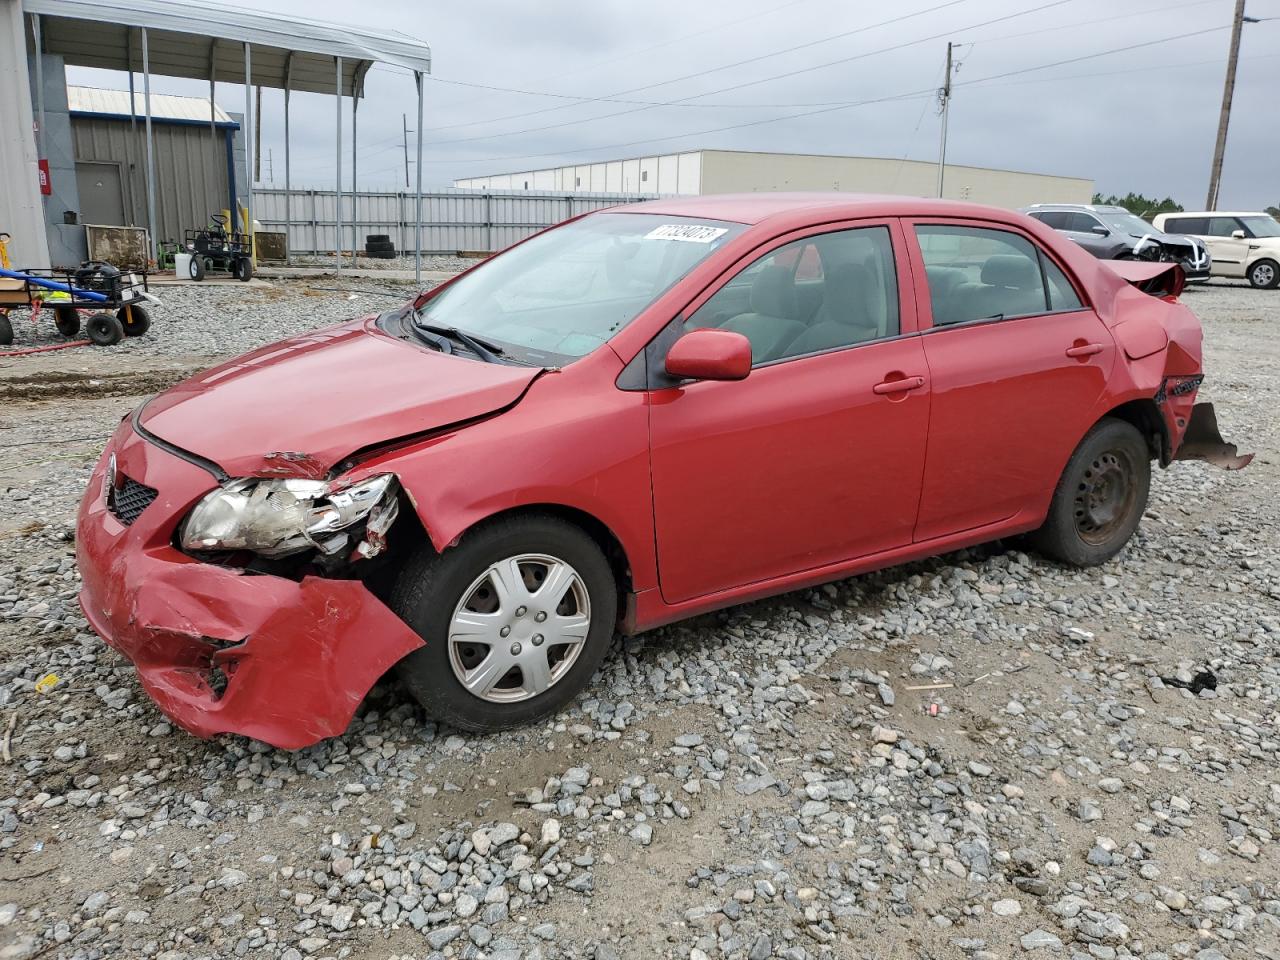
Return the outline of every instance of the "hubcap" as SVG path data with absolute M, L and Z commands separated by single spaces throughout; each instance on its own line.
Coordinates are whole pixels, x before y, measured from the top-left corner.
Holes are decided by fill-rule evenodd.
M 450 664 L 457 678 L 470 693 L 491 703 L 513 703 L 539 695 L 560 681 L 577 660 L 590 630 L 590 598 L 581 576 L 568 563 L 547 555 L 526 554 L 507 558 L 490 566 L 468 587 L 452 616 L 448 640 Z
M 1254 281 L 1257 286 L 1265 286 L 1269 284 L 1274 280 L 1275 272 L 1274 268 L 1269 264 L 1260 264 L 1254 268 Z
M 1077 532 L 1082 539 L 1092 544 L 1104 544 L 1124 525 L 1132 510 L 1136 493 L 1132 479 L 1133 470 L 1126 454 L 1117 450 L 1103 452 L 1086 469 L 1077 488 L 1074 504 L 1074 515 Z

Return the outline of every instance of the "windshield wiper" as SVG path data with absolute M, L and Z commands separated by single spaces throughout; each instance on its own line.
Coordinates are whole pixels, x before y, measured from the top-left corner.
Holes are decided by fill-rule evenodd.
M 451 342 L 445 337 L 423 327 L 415 321 L 413 325 L 418 334 L 428 343 L 442 353 L 449 354 L 453 354 L 453 347 Z
M 486 362 L 501 362 L 505 351 L 497 345 L 464 332 L 455 327 L 432 324 L 415 318 L 414 323 L 415 328 L 427 334 L 433 335 L 448 344 L 447 337 L 462 344 Z M 451 353 L 452 349 L 444 351 Z

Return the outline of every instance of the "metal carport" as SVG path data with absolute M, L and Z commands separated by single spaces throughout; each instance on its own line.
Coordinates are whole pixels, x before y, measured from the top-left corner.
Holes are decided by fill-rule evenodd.
M 217 80 L 243 83 L 245 90 L 244 130 L 253 130 L 253 85 L 282 89 L 285 94 L 285 183 L 290 186 L 289 129 L 289 92 L 294 91 L 336 94 L 336 176 L 339 218 L 342 204 L 342 97 L 352 97 L 352 187 L 356 187 L 355 121 L 367 71 L 375 61 L 404 68 L 414 75 L 418 110 L 416 210 L 417 232 L 420 236 L 422 215 L 423 73 L 430 73 L 431 57 L 428 44 L 404 34 L 327 23 L 228 6 L 192 3 L 187 0 L 20 0 L 30 23 L 37 79 L 41 76 L 42 53 L 61 54 L 66 64 L 126 71 L 142 73 L 147 149 L 148 218 L 154 256 L 155 232 L 154 198 L 155 182 L 151 138 L 150 75 L 209 79 L 211 96 Z M 36 111 L 40 138 L 44 136 L 43 84 L 38 79 Z M 252 222 L 253 186 L 251 176 L 247 189 L 248 220 Z M 245 135 L 248 168 L 252 170 L 253 137 Z M 341 270 L 341 239 L 335 251 L 336 267 Z M 416 266 L 420 280 L 421 254 L 419 241 Z

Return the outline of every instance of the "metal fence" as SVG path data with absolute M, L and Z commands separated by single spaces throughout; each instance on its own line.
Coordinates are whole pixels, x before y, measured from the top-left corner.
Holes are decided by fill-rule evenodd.
M 565 194 L 523 191 L 498 191 L 448 190 L 423 194 L 422 253 L 451 253 L 459 251 L 496 252 L 546 227 L 576 215 L 624 203 L 655 198 L 650 194 Z M 295 253 L 333 253 L 337 245 L 337 195 L 335 191 L 309 190 L 255 189 L 253 214 L 263 230 L 288 233 L 289 249 Z M 415 252 L 415 194 L 409 191 L 342 193 L 341 242 L 342 250 L 363 249 L 367 235 L 388 234 L 398 251 Z

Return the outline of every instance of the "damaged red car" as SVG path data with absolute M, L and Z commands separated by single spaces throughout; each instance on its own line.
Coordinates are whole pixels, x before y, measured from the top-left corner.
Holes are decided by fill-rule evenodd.
M 84 612 L 97 633 L 135 664 L 141 683 L 165 714 L 197 736 L 233 732 L 294 749 L 343 732 L 368 689 L 392 668 L 429 714 L 461 730 L 489 731 L 546 718 L 586 686 L 617 632 L 631 633 L 710 610 L 1020 533 L 1054 561 L 1087 566 L 1111 559 L 1133 535 L 1146 506 L 1151 467 L 1194 456 L 1235 468 L 1248 462 L 1220 439 L 1211 407 L 1194 402 L 1202 379 L 1200 323 L 1177 299 L 1183 279 L 1177 265 L 1099 261 L 1046 226 L 1016 213 L 969 204 L 904 198 L 766 194 L 657 201 L 590 214 L 536 235 L 401 307 L 279 342 L 204 372 L 149 401 L 118 426 L 95 470 L 78 515 L 77 542 Z

